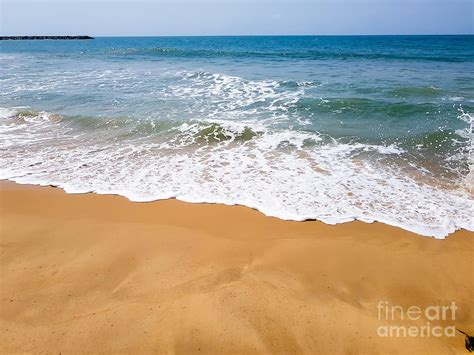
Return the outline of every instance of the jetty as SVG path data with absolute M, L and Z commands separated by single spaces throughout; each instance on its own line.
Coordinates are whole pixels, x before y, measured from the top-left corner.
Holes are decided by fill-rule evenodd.
M 0 36 L 0 40 L 84 40 L 95 39 L 92 37 L 88 36 L 84 36 L 80 35 L 82 36 Z

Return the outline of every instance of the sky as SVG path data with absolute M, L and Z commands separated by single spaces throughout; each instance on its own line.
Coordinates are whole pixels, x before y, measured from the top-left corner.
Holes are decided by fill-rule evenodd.
M 312 34 L 329 35 L 346 34 L 350 35 L 369 34 L 474 34 L 474 0 L 208 0 L 117 0 L 0 0 L 0 35 L 65 35 L 128 36 L 191 35 L 247 35 Z

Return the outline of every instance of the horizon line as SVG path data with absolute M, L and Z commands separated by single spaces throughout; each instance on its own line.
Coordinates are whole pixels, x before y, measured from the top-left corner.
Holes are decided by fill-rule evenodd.
M 204 34 L 200 35 L 196 34 L 186 35 L 187 34 L 173 35 L 166 35 L 162 34 L 156 35 L 112 35 L 74 34 L 56 34 L 48 35 L 26 34 L 6 35 L 0 34 L 1 37 L 22 37 L 39 36 L 43 37 L 54 36 L 90 36 L 96 38 L 106 38 L 129 37 L 314 37 L 318 36 L 323 37 L 334 37 L 338 36 L 345 37 L 370 36 L 374 37 L 379 36 L 474 36 L 474 33 L 421 33 L 419 34 Z

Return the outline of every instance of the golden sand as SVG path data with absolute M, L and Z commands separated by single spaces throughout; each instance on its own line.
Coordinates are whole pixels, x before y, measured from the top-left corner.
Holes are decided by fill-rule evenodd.
M 267 217 L 249 208 L 187 203 L 171 200 L 148 203 L 133 203 L 121 197 L 89 194 L 69 195 L 56 188 L 23 186 L 1 181 L 0 296 L 0 352 L 43 352 L 216 353 L 322 353 L 418 353 L 429 354 L 466 353 L 463 335 L 452 337 L 379 337 L 377 328 L 389 324 L 420 326 L 427 320 L 414 321 L 406 319 L 387 322 L 379 317 L 377 306 L 381 300 L 403 307 L 457 304 L 455 321 L 432 321 L 430 325 L 453 326 L 474 334 L 474 232 L 459 231 L 442 241 L 424 237 L 379 223 L 369 224 L 357 222 L 331 226 L 318 222 L 291 222 Z

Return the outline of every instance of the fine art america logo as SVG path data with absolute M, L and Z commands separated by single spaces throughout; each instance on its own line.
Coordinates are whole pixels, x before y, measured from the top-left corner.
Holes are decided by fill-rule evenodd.
M 447 305 L 432 305 L 424 307 L 413 305 L 406 308 L 399 305 L 395 305 L 391 304 L 387 301 L 381 301 L 377 304 L 378 320 L 388 323 L 377 327 L 377 334 L 381 337 L 442 337 L 440 336 L 454 337 L 456 333 L 455 322 L 457 308 L 455 301 Z M 413 325 L 406 326 L 397 324 L 400 321 L 412 321 Z

